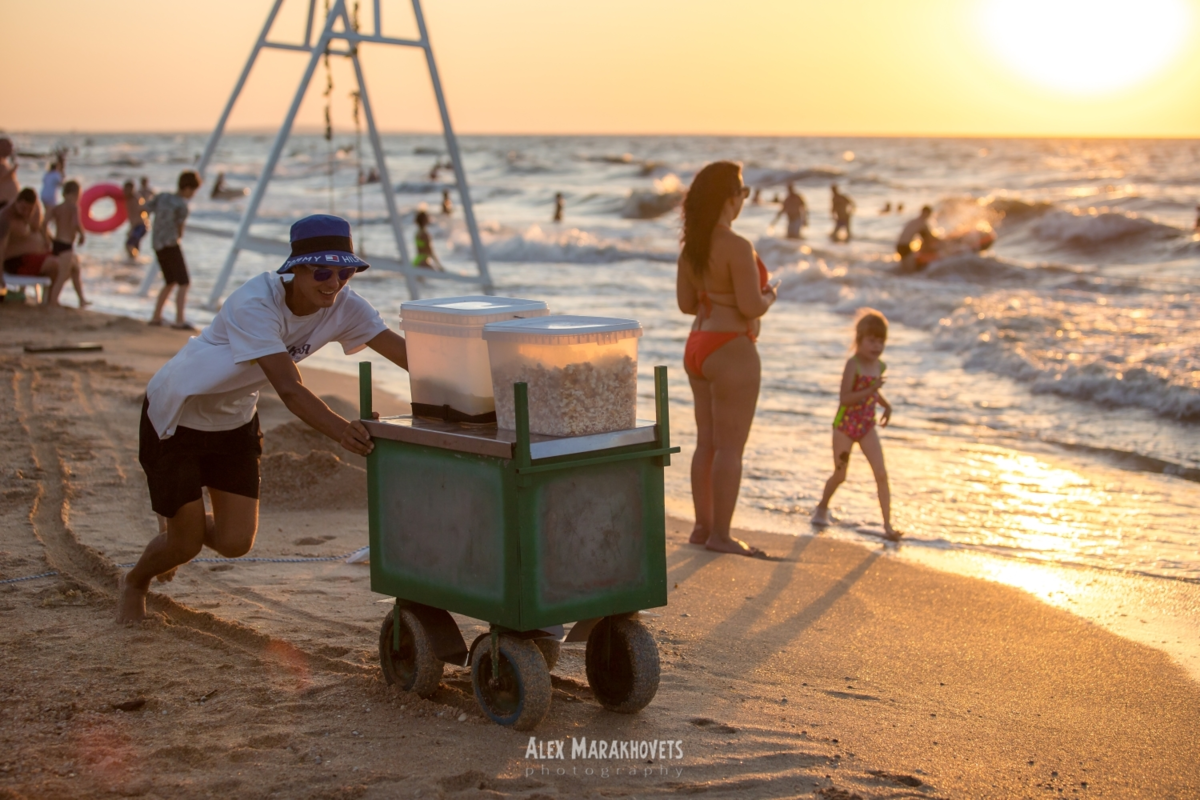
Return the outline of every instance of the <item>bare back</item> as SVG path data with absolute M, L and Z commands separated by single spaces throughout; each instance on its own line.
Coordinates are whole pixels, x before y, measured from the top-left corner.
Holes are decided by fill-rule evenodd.
M 47 223 L 54 225 L 54 239 L 60 242 L 73 244 L 81 233 L 81 229 L 78 205 L 74 203 L 63 202 L 54 207 L 48 214 Z

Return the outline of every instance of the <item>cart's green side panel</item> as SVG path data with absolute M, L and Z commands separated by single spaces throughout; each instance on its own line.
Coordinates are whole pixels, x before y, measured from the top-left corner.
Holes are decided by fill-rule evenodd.
M 520 628 L 519 540 L 504 533 L 517 527 L 514 478 L 502 460 L 405 443 L 378 439 L 368 465 L 372 590 L 514 628 Z
M 528 485 L 520 488 L 521 540 L 521 629 L 532 629 L 560 623 L 666 605 L 665 512 L 663 505 L 663 471 L 655 457 L 595 465 L 574 467 L 528 476 Z

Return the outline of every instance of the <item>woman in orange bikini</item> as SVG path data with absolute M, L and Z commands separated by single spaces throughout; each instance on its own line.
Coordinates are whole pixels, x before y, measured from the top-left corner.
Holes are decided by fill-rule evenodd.
M 682 313 L 697 316 L 685 348 L 684 363 L 695 398 L 697 441 L 691 469 L 691 477 L 696 523 L 689 541 L 715 551 L 762 557 L 762 551 L 730 536 L 730 529 L 739 491 L 744 447 L 753 421 L 760 383 L 761 367 L 755 343 L 759 330 L 759 320 L 776 299 L 776 289 L 768 283 L 767 271 L 749 241 L 733 232 L 730 225 L 740 212 L 749 190 L 742 185 L 740 165 L 725 161 L 708 164 L 694 178 L 683 205 L 682 251 L 678 262 L 677 299 Z
M 846 361 L 840 389 L 840 406 L 833 423 L 833 448 L 835 468 L 825 487 L 823 496 L 813 515 L 813 526 L 824 527 L 832 523 L 828 506 L 834 493 L 846 477 L 852 447 L 857 441 L 874 473 L 884 524 L 884 537 L 896 541 L 903 535 L 892 527 L 890 515 L 890 488 L 875 416 L 877 403 L 884 410 L 878 425 L 887 426 L 893 409 L 880 391 L 885 381 L 884 374 L 886 367 L 880 357 L 886 345 L 888 323 L 883 314 L 873 309 L 864 308 L 859 310 L 855 325 L 856 335 L 855 355 Z

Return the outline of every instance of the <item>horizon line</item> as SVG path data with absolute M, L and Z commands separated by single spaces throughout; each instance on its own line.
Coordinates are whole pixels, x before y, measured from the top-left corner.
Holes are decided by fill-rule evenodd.
M 1157 134 L 1011 133 L 965 133 L 961 132 L 875 133 L 854 132 L 816 133 L 646 132 L 554 132 L 538 131 L 516 132 L 469 132 L 455 131 L 456 137 L 522 137 L 603 138 L 633 137 L 650 138 L 720 138 L 801 139 L 840 138 L 881 139 L 1062 139 L 1172 141 L 1200 141 L 1200 133 L 1189 135 Z M 209 136 L 212 131 L 207 129 L 179 130 L 134 130 L 122 129 L 100 130 L 62 129 L 30 130 L 7 130 L 0 128 L 0 135 L 49 136 L 53 135 L 90 136 L 148 135 L 153 136 L 182 135 Z M 379 134 L 385 136 L 443 136 L 442 130 L 380 130 Z M 222 136 L 239 135 L 270 135 L 278 132 L 278 128 L 238 128 L 225 130 Z M 297 127 L 292 130 L 290 135 L 324 135 L 323 127 Z

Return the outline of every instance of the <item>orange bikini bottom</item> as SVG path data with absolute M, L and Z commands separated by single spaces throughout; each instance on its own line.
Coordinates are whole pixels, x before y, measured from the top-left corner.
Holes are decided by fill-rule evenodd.
M 691 331 L 687 340 L 684 353 L 684 364 L 686 372 L 693 377 L 703 378 L 702 367 L 707 358 L 719 348 L 740 336 L 749 334 L 738 332 Z

